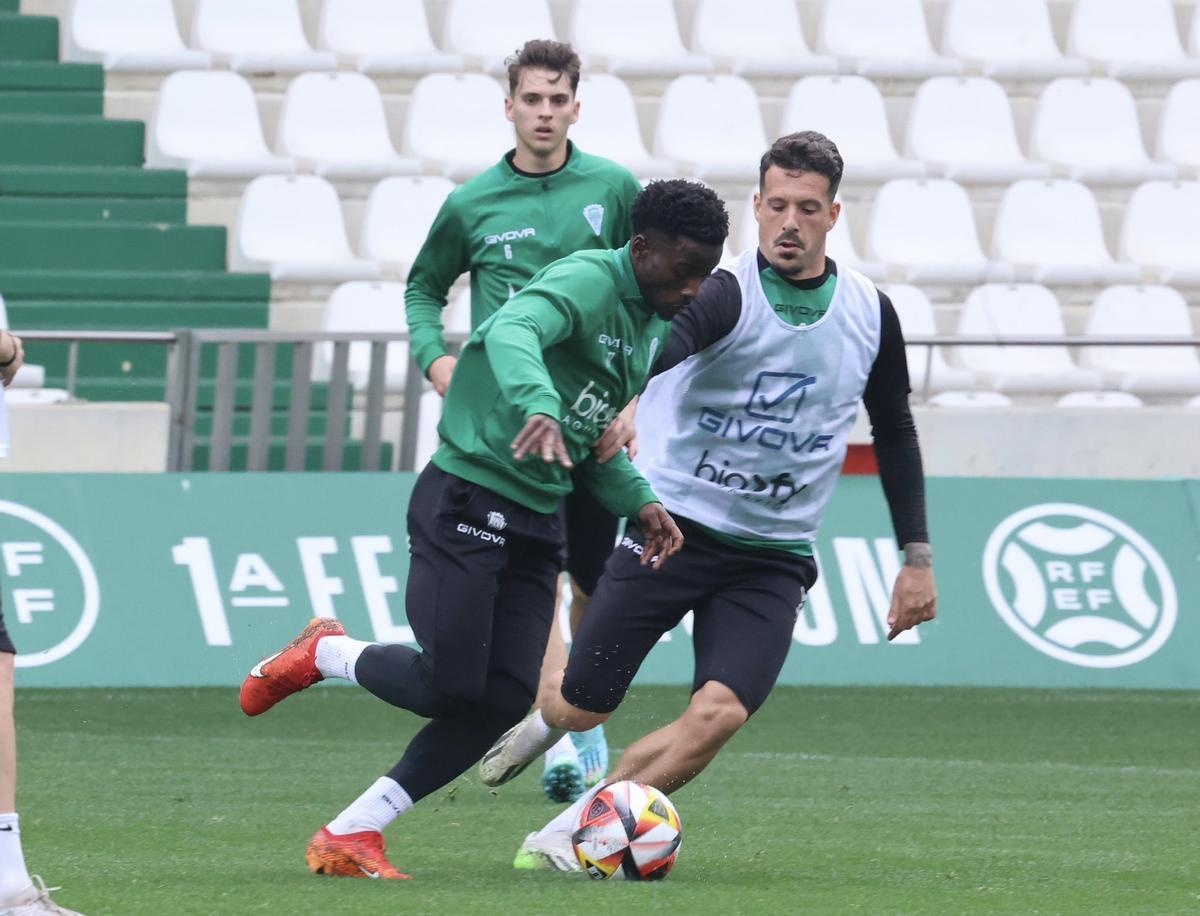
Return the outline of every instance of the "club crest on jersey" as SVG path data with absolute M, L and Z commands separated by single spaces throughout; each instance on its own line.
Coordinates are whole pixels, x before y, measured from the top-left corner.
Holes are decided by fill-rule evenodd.
M 503 530 L 508 525 L 505 516 L 501 513 L 497 511 L 489 511 L 487 517 L 487 523 L 490 528 L 497 530 Z
M 602 231 L 604 215 L 604 208 L 601 204 L 595 203 L 584 206 L 582 213 L 595 235 L 600 236 Z

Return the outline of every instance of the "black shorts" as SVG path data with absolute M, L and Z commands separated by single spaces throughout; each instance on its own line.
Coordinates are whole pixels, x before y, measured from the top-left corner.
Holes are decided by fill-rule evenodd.
M 575 487 L 564 499 L 560 508 L 560 517 L 565 535 L 565 545 L 561 559 L 561 568 L 569 573 L 585 594 L 592 595 L 615 544 L 619 524 L 619 520 L 602 505 L 575 476 Z
M 7 631 L 4 621 L 2 610 L 0 610 L 0 653 L 16 654 L 16 649 Z
M 572 646 L 561 691 L 573 706 L 592 712 L 610 712 L 618 706 L 640 666 L 660 637 L 678 624 L 688 610 L 694 610 L 693 640 L 695 657 L 693 692 L 711 680 L 729 686 L 749 713 L 755 712 L 770 695 L 791 646 L 794 625 L 808 589 L 817 581 L 815 560 L 779 551 L 740 550 L 717 541 L 695 525 L 676 518 L 685 536 L 684 549 L 657 572 L 641 565 L 642 535 L 632 524 L 608 562 Z

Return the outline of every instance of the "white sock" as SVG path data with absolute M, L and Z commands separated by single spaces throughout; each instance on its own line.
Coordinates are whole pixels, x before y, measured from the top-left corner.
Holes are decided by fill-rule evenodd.
M 606 785 L 606 780 L 602 779 L 595 786 L 585 792 L 571 805 L 545 825 L 537 834 L 539 838 L 546 837 L 552 834 L 565 832 L 569 834 L 573 831 L 582 811 L 596 793 Z
M 380 832 L 398 816 L 413 807 L 413 801 L 407 792 L 394 780 L 388 777 L 381 777 L 325 827 L 331 834 L 342 835 L 366 831 Z
M 357 640 L 347 636 L 332 635 L 323 637 L 318 641 L 315 656 L 316 666 L 323 676 L 345 679 L 357 684 L 355 673 L 355 666 L 363 650 L 374 643 Z
M 14 813 L 2 813 L 0 817 L 0 901 L 8 900 L 31 886 L 32 880 L 27 870 L 21 844 L 18 815 Z
M 578 759 L 578 753 L 576 750 L 570 734 L 565 734 L 551 747 L 545 753 L 545 766 L 548 767 L 555 761 L 564 756 L 571 757 Z
M 551 728 L 544 720 L 540 709 L 536 709 L 522 723 L 513 739 L 512 750 L 519 760 L 532 760 L 553 746 L 566 734 L 563 730 Z

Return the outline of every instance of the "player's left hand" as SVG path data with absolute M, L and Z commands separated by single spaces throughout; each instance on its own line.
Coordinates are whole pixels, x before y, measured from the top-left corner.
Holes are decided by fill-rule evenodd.
M 568 454 L 559 423 L 555 418 L 542 414 L 533 414 L 527 421 L 511 445 L 514 460 L 521 461 L 527 456 L 541 458 L 546 464 L 557 463 L 570 471 L 574 466 Z
M 637 455 L 636 429 L 634 421 L 638 399 L 634 398 L 609 425 L 593 447 L 593 453 L 600 464 L 610 460 L 624 448 L 631 460 Z
M 892 600 L 887 622 L 890 629 L 887 636 L 889 642 L 901 633 L 935 617 L 937 598 L 932 566 L 920 567 L 906 564 L 901 569 L 894 586 Z
M 641 565 L 651 565 L 653 570 L 659 570 L 669 557 L 674 556 L 682 549 L 684 538 L 674 520 L 660 503 L 652 502 L 644 505 L 638 513 L 638 524 L 643 536 L 643 552 L 641 558 Z
M 23 344 L 20 338 L 6 331 L 2 334 L 10 339 L 11 349 L 0 349 L 0 361 L 5 361 L 2 355 L 8 355 L 11 359 L 11 363 L 6 367 L 0 370 L 0 379 L 4 387 L 9 387 L 17 373 L 24 364 L 24 355 Z

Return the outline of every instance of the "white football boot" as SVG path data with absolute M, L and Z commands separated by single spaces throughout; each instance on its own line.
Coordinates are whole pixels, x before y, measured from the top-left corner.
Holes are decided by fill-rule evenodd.
M 61 916 L 83 916 L 79 912 L 67 909 L 55 903 L 50 897 L 50 893 L 61 888 L 48 888 L 40 876 L 34 875 L 30 887 L 20 894 L 4 903 L 0 903 L 0 916 Z
M 532 735 L 530 726 L 536 714 L 536 710 L 504 733 L 484 755 L 479 765 L 479 775 L 484 785 L 495 786 L 505 784 L 524 771 L 527 766 L 555 744 L 564 734 L 563 730 L 551 729 L 546 737 L 539 741 Z
M 536 831 L 529 834 L 518 851 L 513 863 L 514 869 L 529 870 L 553 870 L 563 872 L 581 872 L 581 867 L 575 854 L 569 831 Z

